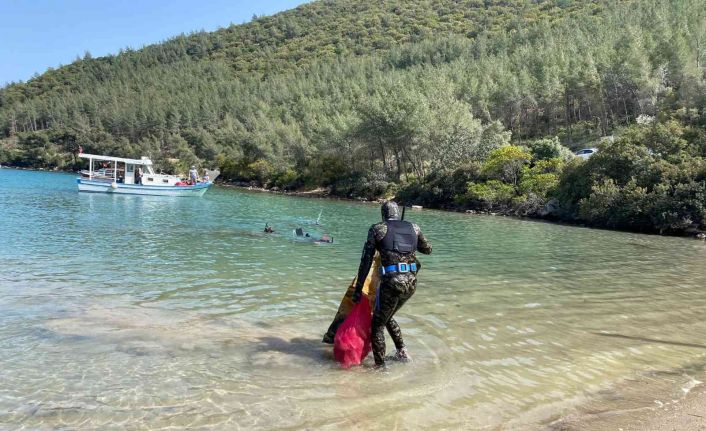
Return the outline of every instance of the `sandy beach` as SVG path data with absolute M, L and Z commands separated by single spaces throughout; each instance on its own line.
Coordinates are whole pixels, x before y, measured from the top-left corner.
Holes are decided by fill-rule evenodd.
M 604 430 L 641 431 L 651 430 L 658 431 L 689 431 L 706 430 L 706 391 L 703 387 L 696 391 L 693 391 L 681 400 L 653 408 L 638 409 L 634 411 L 618 412 L 614 415 L 607 415 L 606 420 L 598 420 L 581 429 L 592 430 Z
M 699 390 L 691 393 L 681 402 L 674 404 L 665 406 L 654 411 L 642 418 L 636 418 L 635 422 L 624 428 L 624 430 L 676 430 L 687 431 L 706 430 L 706 389 L 702 388 Z
M 706 385 L 700 381 L 695 379 L 677 392 L 665 388 L 660 384 L 647 380 L 632 381 L 605 393 L 598 399 L 581 406 L 573 413 L 551 424 L 548 429 L 552 431 L 602 431 L 606 430 L 627 431 L 687 431 L 706 430 Z

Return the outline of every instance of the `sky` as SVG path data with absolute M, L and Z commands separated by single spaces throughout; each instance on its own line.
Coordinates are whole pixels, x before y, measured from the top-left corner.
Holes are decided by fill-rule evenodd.
M 89 51 L 93 57 L 117 53 L 121 48 L 138 48 L 161 41 L 180 34 L 203 30 L 211 31 L 234 24 L 239 24 L 250 21 L 254 15 L 270 15 L 308 2 L 304 0 L 75 0 L 0 0 L 0 87 L 12 82 L 29 80 L 35 73 L 41 74 L 49 68 L 69 64 Z

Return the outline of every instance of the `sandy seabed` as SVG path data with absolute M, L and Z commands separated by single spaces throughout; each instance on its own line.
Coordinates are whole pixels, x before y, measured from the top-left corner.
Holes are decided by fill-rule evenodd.
M 579 407 L 573 412 L 551 423 L 546 429 L 553 431 L 601 431 L 605 430 L 628 431 L 706 431 L 706 386 L 701 381 L 693 379 L 678 393 L 664 387 L 655 387 L 663 385 L 646 379 L 641 381 L 630 381 L 593 401 Z M 702 374 L 698 377 L 706 378 L 706 374 Z M 655 395 L 655 390 L 662 391 Z

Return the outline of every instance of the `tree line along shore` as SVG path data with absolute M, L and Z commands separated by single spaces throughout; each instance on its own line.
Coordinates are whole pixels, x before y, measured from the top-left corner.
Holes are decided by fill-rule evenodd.
M 101 58 L 86 57 L 25 82 L 0 88 L 0 163 L 22 167 L 77 170 L 76 152 L 80 145 L 85 152 L 133 157 L 148 155 L 163 169 L 179 173 L 191 165 L 219 166 L 222 180 L 284 190 L 324 188 L 337 197 L 372 199 L 395 196 L 404 203 L 444 209 L 479 211 L 553 219 L 599 227 L 668 234 L 698 234 L 706 230 L 706 25 L 706 3 L 697 0 L 591 1 L 473 1 L 429 0 L 366 2 L 314 2 L 280 14 L 212 32 L 179 36 L 164 43 Z M 572 152 L 585 147 L 599 148 L 589 160 L 578 160 Z

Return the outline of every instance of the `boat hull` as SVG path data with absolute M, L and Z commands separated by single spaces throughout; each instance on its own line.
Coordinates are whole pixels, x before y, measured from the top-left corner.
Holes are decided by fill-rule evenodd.
M 79 192 L 107 193 L 114 194 L 142 195 L 187 197 L 191 196 L 196 197 L 201 196 L 212 186 L 211 182 L 198 184 L 190 186 L 156 186 L 133 184 L 126 184 L 116 183 L 114 188 L 113 183 L 104 181 L 96 181 L 77 178 L 78 188 Z

